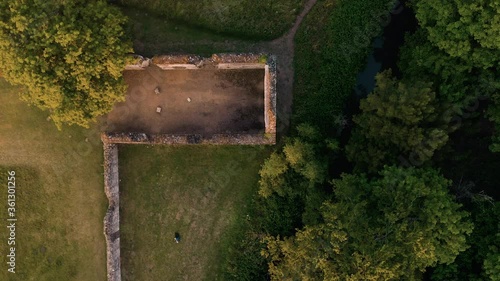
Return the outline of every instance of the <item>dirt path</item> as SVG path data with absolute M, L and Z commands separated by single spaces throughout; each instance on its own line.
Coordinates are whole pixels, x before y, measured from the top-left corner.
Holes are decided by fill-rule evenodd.
M 277 113 L 279 120 L 277 131 L 281 133 L 285 132 L 289 125 L 292 109 L 293 94 L 294 74 L 294 69 L 293 65 L 295 44 L 294 43 L 294 38 L 299 27 L 305 17 L 316 4 L 317 0 L 309 0 L 305 5 L 302 11 L 297 17 L 293 26 L 286 34 L 279 38 L 269 42 L 263 43 L 254 51 L 271 53 L 277 56 L 278 88 L 278 96 Z

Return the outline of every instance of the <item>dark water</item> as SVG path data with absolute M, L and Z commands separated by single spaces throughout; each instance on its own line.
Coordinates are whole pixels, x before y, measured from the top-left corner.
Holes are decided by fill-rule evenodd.
M 383 70 L 392 69 L 395 76 L 400 77 L 401 74 L 397 66 L 400 48 L 404 43 L 405 34 L 408 32 L 413 32 L 418 28 L 418 23 L 412 10 L 404 5 L 406 1 L 400 1 L 395 7 L 390 15 L 390 20 L 383 30 L 382 34 L 373 40 L 371 52 L 367 58 L 366 67 L 358 74 L 357 81 L 357 86 L 353 90 L 353 94 L 347 103 L 344 111 L 345 119 L 350 120 L 346 126 L 338 130 L 337 134 L 341 133 L 339 138 L 341 145 L 345 145 L 350 138 L 353 126 L 352 117 L 360 112 L 359 107 L 360 99 L 365 97 L 375 88 L 375 78 L 376 74 Z M 352 172 L 352 166 L 344 155 L 335 160 L 334 170 L 330 171 L 332 175 L 339 175 L 343 172 Z
M 367 59 L 367 63 L 364 70 L 358 74 L 357 81 L 357 85 L 355 90 L 357 98 L 363 98 L 375 88 L 375 75 L 383 70 L 392 69 L 395 76 L 400 77 L 401 74 L 397 66 L 400 48 L 404 43 L 404 38 L 406 33 L 415 31 L 418 25 L 416 18 L 412 10 L 404 5 L 406 1 L 400 1 L 391 12 L 390 16 L 390 20 L 383 30 L 383 34 L 373 40 L 372 45 L 372 51 Z

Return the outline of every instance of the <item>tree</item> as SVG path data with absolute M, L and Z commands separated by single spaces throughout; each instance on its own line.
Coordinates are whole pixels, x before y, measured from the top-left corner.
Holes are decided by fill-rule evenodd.
M 499 1 L 483 0 L 468 1 L 458 0 L 446 1 L 424 0 L 419 0 L 416 4 L 416 16 L 422 28 L 426 30 L 428 34 L 428 39 L 432 44 L 445 52 L 452 58 L 459 58 L 464 62 L 471 67 L 486 69 L 492 68 L 496 68 L 500 66 L 500 58 L 499 54 L 500 48 L 500 5 Z
M 259 194 L 266 198 L 274 194 L 278 194 L 280 196 L 297 197 L 304 201 L 306 210 L 303 216 L 304 222 L 312 223 L 317 220 L 319 213 L 318 209 L 325 198 L 322 186 L 327 183 L 328 167 L 328 161 L 329 155 L 338 149 L 338 142 L 330 140 L 325 140 L 315 127 L 307 124 L 301 124 L 296 127 L 297 132 L 297 136 L 286 140 L 282 149 L 274 152 L 264 163 L 260 171 L 260 185 Z
M 414 6 L 421 28 L 416 34 L 407 37 L 407 41 L 401 52 L 401 61 L 400 65 L 405 77 L 423 77 L 433 82 L 439 99 L 453 104 L 456 112 L 460 114 L 463 107 L 476 102 L 478 98 L 491 98 L 493 102 L 488 110 L 489 117 L 496 125 L 496 134 L 493 139 L 492 151 L 500 151 L 500 110 L 498 94 L 500 87 L 500 81 L 497 74 L 500 63 L 500 24 L 500 4 L 496 1 L 487 0 L 469 1 L 454 0 L 450 1 L 418 0 Z
M 486 276 L 488 276 L 489 280 L 494 281 L 499 281 L 500 279 L 500 253 L 499 246 L 492 246 L 491 249 L 492 253 L 488 254 L 484 262 L 484 267 Z M 498 240 L 500 240 L 500 233 L 496 235 Z
M 364 175 L 345 175 L 339 180 L 333 181 L 336 201 L 324 203 L 323 211 L 324 223 L 313 226 L 307 226 L 292 237 L 283 239 L 267 237 L 268 248 L 263 253 L 269 260 L 270 275 L 274 280 L 416 280 L 412 273 L 440 263 L 451 263 L 459 253 L 466 249 L 466 236 L 472 231 L 472 225 L 467 219 L 467 213 L 460 210 L 460 204 L 456 203 L 448 193 L 449 181 L 445 179 L 435 170 L 425 169 L 386 167 L 380 174 L 381 178 L 370 180 Z
M 399 82 L 391 77 L 391 71 L 386 71 L 377 75 L 377 87 L 366 99 L 361 101 L 360 107 L 363 112 L 353 118 L 357 126 L 353 131 L 352 136 L 346 148 L 346 153 L 349 160 L 355 164 L 358 170 L 375 172 L 385 165 L 394 165 L 403 162 L 410 165 L 420 165 L 432 158 L 434 152 L 443 146 L 448 140 L 448 127 L 449 117 L 443 114 L 439 107 L 430 83 L 420 82 Z
M 442 264 L 433 269 L 430 276 L 432 281 L 445 281 L 449 280 L 460 281 L 479 281 L 500 280 L 500 251 L 500 225 L 499 221 L 500 215 L 500 202 L 493 203 L 490 201 L 478 201 L 472 200 L 467 208 L 470 210 L 472 222 L 474 223 L 474 230 L 467 240 L 467 244 L 471 246 L 465 251 L 459 254 L 452 264 Z
M 84 1 L 80 0 L 64 1 L 27 0 L 23 1 L 0 1 L 0 68 L 8 81 L 26 87 L 21 98 L 43 109 L 49 110 L 51 117 L 59 128 L 63 123 L 80 125 L 86 127 L 97 117 L 110 111 L 117 101 L 123 101 L 126 88 L 122 80 L 122 72 L 125 65 L 125 54 L 132 51 L 131 43 L 125 40 L 123 25 L 126 20 L 117 8 L 108 6 L 106 2 L 101 0 Z

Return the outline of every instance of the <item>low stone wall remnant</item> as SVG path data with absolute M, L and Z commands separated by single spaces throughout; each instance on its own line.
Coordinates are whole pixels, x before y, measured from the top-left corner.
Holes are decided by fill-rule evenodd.
M 117 144 L 144 144 L 153 145 L 157 144 L 174 145 L 256 145 L 271 145 L 276 143 L 276 134 L 219 134 L 208 136 L 204 136 L 197 134 L 156 134 L 134 133 L 108 133 L 110 132 L 101 134 L 102 142 Z
M 107 249 L 107 273 L 108 281 L 121 281 L 120 243 L 120 236 L 119 232 L 120 228 L 119 213 L 119 184 L 118 161 L 118 148 L 116 144 L 104 142 L 104 184 L 105 192 L 109 202 L 109 206 L 104 219 L 104 232 Z

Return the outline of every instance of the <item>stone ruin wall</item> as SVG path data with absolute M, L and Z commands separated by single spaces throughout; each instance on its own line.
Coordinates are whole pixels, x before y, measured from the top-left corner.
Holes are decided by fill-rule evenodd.
M 139 144 L 156 145 L 160 144 L 167 145 L 272 145 L 276 143 L 276 136 L 273 134 L 220 134 L 212 135 L 208 137 L 197 134 L 186 134 L 182 135 L 168 134 L 156 134 L 136 133 L 132 132 L 126 133 L 111 133 L 102 133 L 101 138 L 105 143 L 126 144 Z
M 119 215 L 119 185 L 118 148 L 116 144 L 104 142 L 104 184 L 105 192 L 109 202 L 109 206 L 104 219 L 104 231 L 106 243 L 107 261 L 107 281 L 121 281 L 120 241 L 120 236 L 119 232 L 120 228 Z

